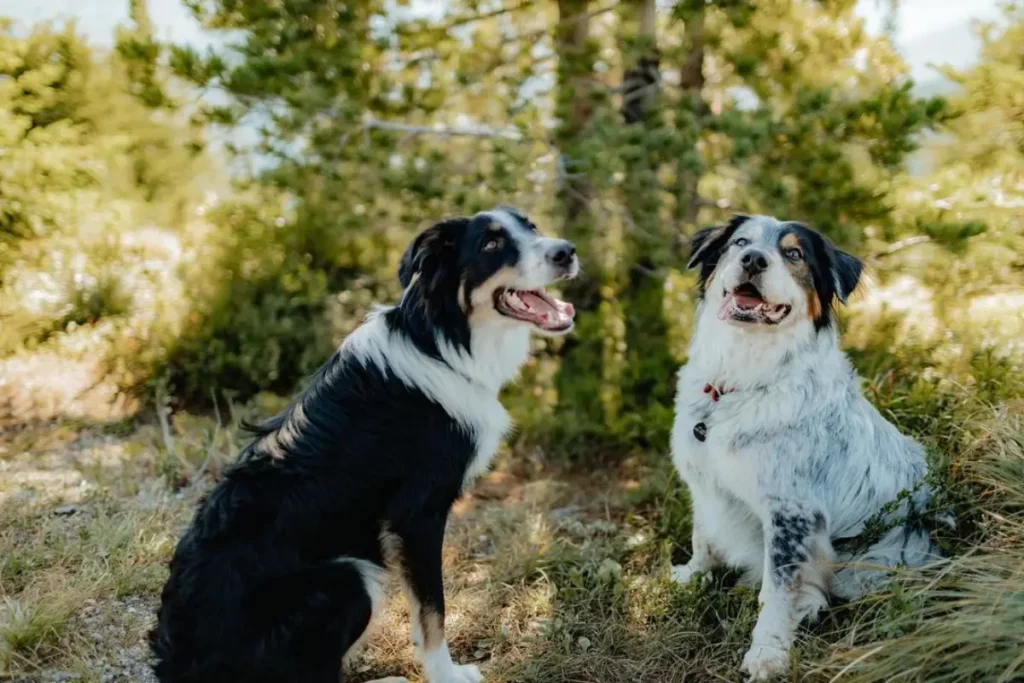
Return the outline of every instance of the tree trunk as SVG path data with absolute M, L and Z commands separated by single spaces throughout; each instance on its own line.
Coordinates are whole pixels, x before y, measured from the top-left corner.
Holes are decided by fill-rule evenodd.
M 705 57 L 704 7 L 698 7 L 685 16 L 685 35 L 688 52 L 680 70 L 680 87 L 682 94 L 677 117 L 677 127 L 689 142 L 688 149 L 677 162 L 676 207 L 674 214 L 675 222 L 675 244 L 677 253 L 682 254 L 686 248 L 686 237 L 695 231 L 701 204 L 698 186 L 703 170 L 703 164 L 697 146 L 703 122 L 708 113 L 702 93 L 705 82 L 703 70 Z
M 617 380 L 621 394 L 621 416 L 633 439 L 645 442 L 652 440 L 659 442 L 667 436 L 669 425 L 651 417 L 651 404 L 670 404 L 673 391 L 674 362 L 668 351 L 663 281 L 654 274 L 658 267 L 666 265 L 672 252 L 672 233 L 660 214 L 662 196 L 658 174 L 659 167 L 670 160 L 652 139 L 665 125 L 662 115 L 655 0 L 628 0 L 621 7 L 621 30 L 619 42 L 624 70 L 622 88 L 623 143 L 621 147 L 625 177 L 620 188 L 626 237 L 615 303 L 610 309 L 620 311 L 623 319 L 624 337 Z
M 591 84 L 593 77 L 594 50 L 590 41 L 590 17 L 588 13 L 588 0 L 558 0 L 559 15 L 555 38 L 558 61 L 557 78 L 556 115 L 561 121 L 555 137 L 561 158 L 559 164 L 560 180 L 559 197 L 565 217 L 565 238 L 577 242 L 583 256 L 586 252 L 590 222 L 587 217 L 593 192 L 587 179 L 581 156 L 582 136 L 592 115 Z
M 595 191 L 588 174 L 589 166 L 585 142 L 598 94 L 592 90 L 595 80 L 594 65 L 598 51 L 591 40 L 588 0 L 558 0 L 559 15 L 555 33 L 558 62 L 557 72 L 556 113 L 559 123 L 555 138 L 560 157 L 558 199 L 564 220 L 563 235 L 576 245 L 583 270 L 580 277 L 566 284 L 564 292 L 577 309 L 577 331 L 561 346 L 561 361 L 555 384 L 558 393 L 557 418 L 552 421 L 555 441 L 578 443 L 598 438 L 602 422 L 602 391 L 604 372 L 603 351 L 606 339 L 602 331 L 603 312 L 602 293 L 606 269 L 602 249 L 608 235 L 598 233 L 594 213 Z

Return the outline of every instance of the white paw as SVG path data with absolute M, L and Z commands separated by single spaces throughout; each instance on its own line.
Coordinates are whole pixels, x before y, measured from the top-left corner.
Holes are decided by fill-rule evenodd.
M 788 652 L 780 648 L 769 646 L 760 646 L 755 644 L 748 650 L 743 659 L 741 667 L 741 671 L 748 676 L 750 681 L 761 681 L 768 680 L 787 673 L 789 666 Z
M 672 567 L 670 575 L 671 579 L 678 584 L 683 585 L 687 585 L 698 572 L 688 564 L 685 565 L 676 565 Z
M 481 683 L 483 676 L 478 667 L 470 664 L 471 665 L 453 665 L 444 675 L 430 678 L 428 683 Z

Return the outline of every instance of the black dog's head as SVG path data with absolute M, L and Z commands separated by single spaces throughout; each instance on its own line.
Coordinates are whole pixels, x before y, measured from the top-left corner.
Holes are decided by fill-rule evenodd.
M 419 311 L 434 330 L 453 342 L 468 349 L 471 330 L 487 325 L 525 326 L 541 334 L 562 335 L 572 330 L 574 317 L 573 305 L 549 296 L 543 288 L 558 281 L 575 277 L 580 268 L 573 244 L 564 240 L 542 237 L 534 224 L 515 209 L 501 207 L 469 217 L 453 218 L 434 225 L 419 235 L 407 249 L 399 266 L 399 280 L 406 290 L 400 307 Z
M 688 267 L 700 266 L 700 290 L 705 300 L 718 307 L 719 319 L 744 326 L 786 324 L 801 319 L 810 319 L 818 330 L 831 325 L 834 301 L 845 303 L 858 284 L 863 268 L 860 260 L 838 249 L 821 234 L 801 223 L 779 221 L 769 216 L 736 216 L 728 224 L 701 230 L 693 237 Z

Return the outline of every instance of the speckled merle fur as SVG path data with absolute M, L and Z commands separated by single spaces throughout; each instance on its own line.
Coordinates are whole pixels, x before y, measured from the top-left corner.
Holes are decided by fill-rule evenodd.
M 692 559 L 673 569 L 673 577 L 680 582 L 723 563 L 744 569 L 747 581 L 760 582 L 761 612 L 742 668 L 757 680 L 784 673 L 796 625 L 826 606 L 828 595 L 851 599 L 880 584 L 897 564 L 920 565 L 937 557 L 928 532 L 898 522 L 908 509 L 904 504 L 892 512 L 894 528 L 856 556 L 836 551 L 832 543 L 859 535 L 866 522 L 907 489 L 919 510 L 927 506 L 928 490 L 920 484 L 927 473 L 923 448 L 886 421 L 861 393 L 860 380 L 839 347 L 834 305 L 847 300 L 859 281 L 862 265 L 807 226 L 763 216 L 738 216 L 727 224 L 699 232 L 693 239 L 690 267 L 699 267 L 700 301 L 687 364 L 680 371 L 672 443 L 673 461 L 689 488 L 693 505 Z M 727 296 L 745 281 L 754 284 L 765 302 L 792 307 L 784 318 L 760 324 L 733 317 Z M 764 257 L 753 276 L 742 264 L 747 253 Z M 724 390 L 715 402 L 701 388 L 708 383 Z M 706 423 L 706 439 L 700 442 L 692 433 L 696 422 Z
M 441 551 L 448 512 L 468 481 L 485 470 L 511 422 L 497 397 L 502 385 L 514 377 L 529 354 L 529 327 L 498 314 L 490 303 L 494 288 L 523 282 L 533 289 L 578 272 L 575 257 L 556 266 L 545 254 L 568 243 L 540 237 L 524 216 L 507 208 L 443 222 L 422 233 L 405 253 L 399 273 L 405 292 L 398 306 L 376 310 L 346 340 L 284 412 L 254 429 L 255 437 L 201 504 L 175 550 L 151 642 L 157 677 L 163 683 L 338 683 L 343 658 L 364 635 L 381 598 L 380 578 L 386 566 L 399 566 L 410 606 L 414 644 L 429 683 L 477 683 L 482 679 L 476 666 L 453 664 L 445 638 Z M 481 250 L 482 243 L 500 236 L 502 249 Z

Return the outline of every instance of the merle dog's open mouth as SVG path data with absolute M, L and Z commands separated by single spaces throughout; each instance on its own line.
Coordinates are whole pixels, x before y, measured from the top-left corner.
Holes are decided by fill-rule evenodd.
M 719 319 L 724 320 L 729 319 L 744 322 L 771 324 L 777 324 L 787 317 L 793 307 L 787 304 L 774 304 L 767 301 L 755 285 L 750 282 L 743 282 L 731 291 L 724 290 L 722 303 L 718 315 Z
M 531 324 L 542 330 L 550 332 L 562 332 L 572 328 L 575 312 L 574 307 L 569 303 L 552 297 L 542 290 L 519 290 L 508 288 L 501 288 L 494 292 L 494 307 L 501 315 Z

